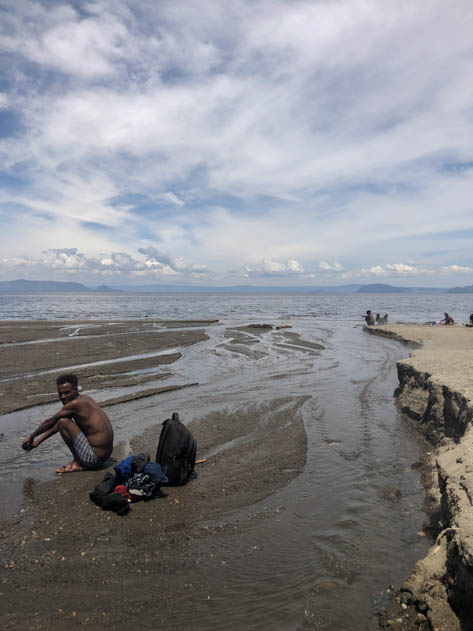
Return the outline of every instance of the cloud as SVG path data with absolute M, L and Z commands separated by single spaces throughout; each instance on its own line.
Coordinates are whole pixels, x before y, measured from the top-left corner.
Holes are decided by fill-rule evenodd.
M 447 266 L 443 266 L 441 269 L 442 272 L 453 273 L 455 274 L 460 273 L 469 273 L 473 272 L 473 267 L 467 266 L 461 266 L 454 264 L 453 265 Z
M 184 203 L 180 198 L 179 200 L 178 196 L 173 193 L 169 191 L 162 195 L 162 198 L 167 201 L 169 201 L 176 205 L 176 206 L 180 207 L 184 205 Z
M 291 277 L 295 278 L 306 277 L 303 266 L 295 259 L 291 259 L 286 262 L 281 262 L 268 259 L 263 259 L 257 266 L 244 266 L 243 271 L 244 278 L 250 278 Z
M 284 278 L 303 283 L 316 276 L 334 281 L 363 276 L 419 280 L 442 268 L 443 280 L 471 267 L 473 153 L 473 85 L 465 80 L 472 62 L 471 13 L 467 0 L 460 0 L 446 11 L 443 2 L 382 4 L 365 0 L 287 2 L 279 0 L 170 3 L 96 0 L 92 3 L 5 0 L 0 35 L 6 53 L 0 97 L 0 217 L 9 230 L 0 235 L 1 253 L 10 260 L 42 260 L 44 274 L 64 262 L 78 274 L 92 266 L 108 273 L 233 278 L 234 270 L 245 270 L 253 278 Z M 74 243 L 77 253 L 53 255 L 60 245 Z M 121 260 L 117 253 L 128 253 L 137 264 Z
M 145 264 L 148 269 L 157 270 L 161 271 L 166 274 L 173 275 L 182 274 L 194 276 L 205 276 L 210 274 L 210 270 L 204 265 L 185 264 L 181 257 L 170 256 L 159 251 L 153 247 L 148 247 L 146 248 L 140 248 L 138 251 L 146 257 Z
M 6 257 L 0 260 L 0 271 L 7 275 L 16 277 L 20 274 L 26 274 L 31 277 L 37 278 L 48 272 L 55 279 L 66 279 L 71 276 L 81 275 L 90 282 L 98 277 L 109 278 L 114 278 L 117 282 L 138 277 L 142 280 L 155 280 L 171 277 L 175 280 L 191 280 L 197 278 L 212 277 L 212 272 L 205 266 L 184 263 L 182 259 L 169 256 L 151 247 L 142 249 L 144 261 L 124 252 L 114 252 L 96 257 L 90 257 L 74 248 L 50 249 L 43 251 L 39 258 L 27 257 Z
M 359 274 L 367 276 L 371 275 L 378 276 L 411 276 L 417 274 L 424 274 L 428 273 L 428 270 L 418 268 L 414 266 L 401 263 L 395 263 L 393 264 L 389 263 L 383 266 L 381 265 L 376 265 L 369 268 L 362 268 Z
M 343 270 L 343 268 L 341 264 L 337 262 L 330 264 L 328 262 L 324 261 L 320 261 L 319 264 L 319 269 L 325 272 L 339 272 Z
M 410 274 L 417 273 L 418 271 L 414 266 L 408 265 L 400 263 L 395 263 L 397 264 L 387 264 L 386 267 L 387 270 L 390 270 L 400 274 Z

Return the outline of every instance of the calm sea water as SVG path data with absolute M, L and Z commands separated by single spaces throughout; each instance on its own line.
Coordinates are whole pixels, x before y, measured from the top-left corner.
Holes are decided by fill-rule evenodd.
M 311 318 L 349 322 L 359 321 L 368 308 L 374 313 L 388 313 L 390 322 L 422 322 L 442 319 L 445 310 L 458 322 L 467 322 L 473 309 L 473 295 L 463 294 L 317 294 L 305 295 L 297 294 L 197 293 L 169 293 L 149 294 L 145 293 L 101 294 L 0 294 L 0 320 L 11 319 L 58 319 L 159 318 L 181 319 L 198 318 L 247 320 L 263 318 Z
M 185 421 L 196 420 L 213 411 L 228 410 L 267 417 L 270 402 L 286 397 L 302 415 L 308 439 L 307 459 L 303 474 L 250 511 L 278 510 L 279 519 L 271 521 L 270 532 L 256 519 L 241 542 L 231 539 L 225 552 L 233 561 L 224 586 L 210 561 L 200 567 L 213 591 L 211 600 L 189 597 L 173 615 L 176 626 L 192 627 L 197 618 L 201 629 L 300 630 L 304 629 L 365 631 L 377 629 L 376 609 L 385 604 L 387 587 L 401 584 L 417 560 L 425 555 L 429 541 L 418 535 L 424 521 L 422 489 L 416 469 L 412 467 L 427 448 L 412 423 L 399 415 L 392 396 L 397 383 L 395 361 L 408 355 L 408 350 L 394 341 L 367 335 L 362 329 L 365 310 L 389 314 L 390 321 L 415 322 L 439 321 L 446 310 L 459 322 L 466 322 L 473 309 L 473 295 L 341 295 L 207 294 L 73 294 L 0 295 L 0 319 L 120 319 L 141 318 L 182 319 L 218 319 L 219 323 L 206 327 L 209 340 L 183 349 L 183 357 L 171 367 L 177 382 L 199 382 L 199 388 L 185 389 L 115 406 L 110 414 L 118 440 L 125 441 L 178 410 Z M 0 417 L 0 489 L 4 498 L 11 492 L 21 502 L 21 488 L 28 477 L 44 480 L 51 478 L 55 467 L 68 459 L 60 440 L 49 440 L 26 458 L 20 447 L 21 439 L 57 407 L 51 404 Z M 260 358 L 253 359 L 227 348 L 226 328 L 254 322 L 275 324 L 287 321 L 301 338 L 325 346 L 320 354 L 284 344 L 283 332 L 273 331 L 256 340 L 252 348 Z M 248 545 L 259 552 L 248 558 Z M 100 401 L 103 392 L 90 393 Z M 301 397 L 306 401 L 299 411 Z

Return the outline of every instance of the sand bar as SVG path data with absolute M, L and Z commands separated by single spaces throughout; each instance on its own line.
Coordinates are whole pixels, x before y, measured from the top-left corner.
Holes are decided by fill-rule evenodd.
M 139 321 L 6 321 L 0 322 L 0 415 L 57 400 L 54 384 L 56 378 L 60 373 L 73 372 L 79 376 L 81 385 L 85 390 L 122 387 L 135 388 L 137 393 L 146 382 L 166 379 L 171 375 L 170 371 L 160 370 L 161 366 L 169 365 L 181 357 L 181 348 L 209 339 L 202 326 L 211 325 L 211 321 L 168 321 L 147 319 Z
M 430 514 L 430 523 L 425 525 L 434 537 L 434 543 L 427 557 L 418 563 L 413 573 L 401 588 L 398 597 L 398 604 L 382 618 L 381 628 L 426 629 L 441 629 L 445 631 L 459 631 L 472 628 L 473 608 L 473 477 L 473 328 L 459 325 L 449 326 L 411 325 L 394 324 L 375 327 L 364 327 L 368 333 L 393 338 L 414 348 L 408 358 L 397 362 L 399 386 L 396 392 L 398 404 L 403 413 L 409 416 L 432 444 L 431 460 L 427 464 L 425 479 L 427 490 L 426 506 Z

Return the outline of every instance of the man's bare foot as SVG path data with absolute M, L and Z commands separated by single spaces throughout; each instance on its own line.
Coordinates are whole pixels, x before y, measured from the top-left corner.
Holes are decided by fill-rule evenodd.
M 57 474 L 70 473 L 83 471 L 83 469 L 75 460 L 68 464 L 55 470 Z

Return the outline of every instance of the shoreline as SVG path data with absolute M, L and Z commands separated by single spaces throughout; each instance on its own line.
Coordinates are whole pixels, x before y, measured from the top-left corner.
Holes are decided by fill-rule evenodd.
M 426 509 L 430 521 L 423 529 L 433 535 L 434 541 L 426 557 L 418 562 L 409 578 L 399 588 L 396 601 L 391 608 L 380 614 L 380 628 L 385 629 L 438 629 L 444 631 L 463 631 L 473 628 L 473 605 L 471 599 L 473 588 L 473 391 L 471 379 L 473 364 L 473 329 L 458 325 L 445 326 L 392 324 L 363 328 L 368 334 L 391 338 L 414 349 L 407 358 L 397 361 L 399 385 L 395 392 L 396 402 L 401 412 L 413 421 L 432 446 L 430 460 L 425 463 L 423 482 L 426 488 Z

